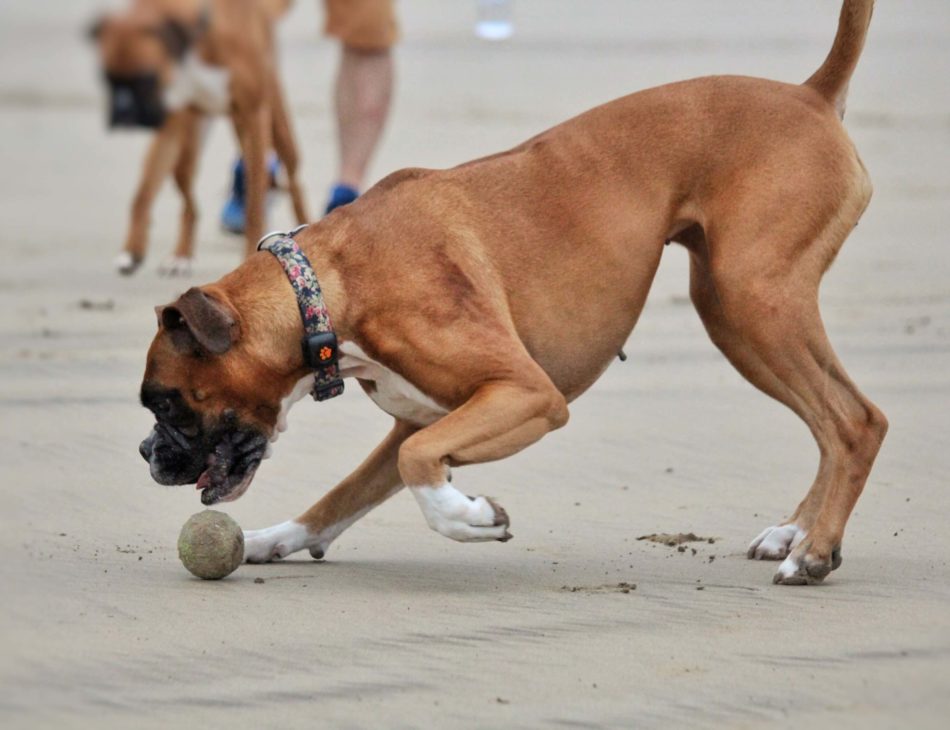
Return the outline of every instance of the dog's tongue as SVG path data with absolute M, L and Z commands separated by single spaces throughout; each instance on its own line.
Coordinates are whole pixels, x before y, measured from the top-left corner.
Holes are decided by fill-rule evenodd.
M 212 505 L 220 501 L 222 497 L 226 494 L 228 490 L 227 485 L 219 485 L 213 484 L 210 478 L 206 478 L 207 472 L 199 478 L 197 488 L 201 490 L 200 495 L 201 502 L 206 506 Z
M 215 486 L 215 477 L 220 477 L 217 480 L 219 484 L 226 480 L 227 471 L 229 462 L 228 458 L 229 452 L 225 445 L 219 443 L 209 456 L 206 469 L 202 472 L 197 481 L 195 489 L 203 491 L 202 500 L 211 497 Z
M 201 490 L 205 489 L 211 485 L 210 469 L 207 469 L 200 475 L 196 484 L 196 489 Z
M 239 465 L 243 474 L 240 478 L 240 483 L 235 483 L 238 477 L 231 474 L 235 458 L 233 440 L 224 439 L 216 445 L 208 460 L 208 465 L 197 480 L 196 489 L 201 491 L 201 502 L 207 506 L 222 501 L 229 501 L 240 496 L 247 487 L 259 463 L 260 458 L 251 458 L 246 454 L 240 457 L 244 460 Z
M 214 504 L 220 501 L 222 491 L 227 491 L 227 482 L 216 484 L 212 476 L 213 468 L 209 468 L 200 475 L 196 484 L 196 489 L 200 491 L 200 499 L 204 505 L 209 506 Z

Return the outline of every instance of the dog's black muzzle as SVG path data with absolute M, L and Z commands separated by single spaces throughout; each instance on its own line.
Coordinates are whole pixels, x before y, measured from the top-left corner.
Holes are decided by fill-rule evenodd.
M 178 485 L 196 483 L 207 465 L 210 449 L 199 428 L 198 436 L 189 437 L 180 429 L 158 420 L 148 437 L 140 444 L 139 452 L 149 464 L 152 478 L 157 482 L 164 485 Z
M 266 453 L 268 437 L 256 427 L 240 424 L 233 411 L 226 411 L 217 423 L 209 428 L 205 427 L 197 413 L 186 404 L 177 390 L 142 387 L 142 403 L 156 414 L 156 424 L 148 437 L 140 444 L 139 452 L 149 464 L 152 478 L 162 485 L 196 484 L 202 492 L 201 501 L 207 505 L 238 498 L 245 491 Z
M 138 127 L 154 129 L 162 125 L 166 117 L 166 111 L 157 74 L 147 73 L 128 76 L 106 74 L 106 80 L 110 90 L 110 102 L 108 122 L 110 128 L 121 128 Z

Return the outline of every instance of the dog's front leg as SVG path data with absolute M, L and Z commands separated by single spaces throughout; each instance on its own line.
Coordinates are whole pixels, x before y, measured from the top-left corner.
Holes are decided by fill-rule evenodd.
M 287 188 L 293 207 L 297 223 L 302 224 L 310 222 L 303 189 L 298 179 L 299 156 L 289 114 L 287 109 L 279 79 L 275 75 L 272 82 L 272 113 L 273 139 L 274 147 L 286 174 Z
M 418 502 L 430 527 L 441 534 L 461 542 L 504 541 L 510 539 L 508 514 L 491 499 L 481 496 L 474 498 L 464 495 L 448 482 L 448 466 L 497 460 L 515 453 L 538 440 L 549 431 L 562 426 L 568 419 L 567 405 L 564 398 L 536 365 L 539 376 L 534 383 L 494 382 L 483 386 L 463 405 L 438 421 L 409 438 L 400 450 L 399 472 Z
M 182 210 L 178 241 L 173 254 L 160 266 L 159 273 L 170 276 L 186 276 L 190 274 L 194 245 L 194 237 L 198 213 L 193 191 L 193 185 L 199 152 L 207 130 L 209 119 L 196 110 L 190 108 L 183 111 L 184 117 L 181 135 L 180 152 L 173 171 L 173 178 L 182 198 Z
M 259 563 L 282 558 L 292 553 L 307 548 L 316 559 L 322 558 L 332 541 L 357 520 L 397 491 L 403 486 L 397 466 L 399 449 L 405 440 L 417 430 L 413 426 L 397 421 L 390 433 L 360 466 L 301 516 L 266 529 L 245 531 L 245 561 Z
M 235 110 L 235 124 L 239 132 L 246 171 L 246 218 L 245 233 L 246 243 L 245 256 L 248 257 L 256 251 L 257 243 L 264 233 L 265 219 L 265 202 L 269 180 L 267 169 L 267 155 L 271 147 L 271 135 L 270 110 L 266 104 L 260 102 L 255 106 L 246 105 L 244 109 Z
M 169 115 L 162 126 L 156 131 L 148 150 L 140 181 L 133 200 L 129 228 L 123 249 L 115 261 L 116 269 L 123 274 L 133 274 L 145 258 L 151 207 L 155 197 L 162 184 L 174 167 L 180 155 L 183 136 L 188 127 L 188 110 L 183 110 Z

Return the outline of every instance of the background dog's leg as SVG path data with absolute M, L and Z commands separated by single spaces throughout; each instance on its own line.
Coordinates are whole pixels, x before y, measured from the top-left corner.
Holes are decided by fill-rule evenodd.
M 519 382 L 495 382 L 482 386 L 460 407 L 407 440 L 400 452 L 399 467 L 404 483 L 410 486 L 431 528 L 446 536 L 459 541 L 508 540 L 509 519 L 504 510 L 493 501 L 484 497 L 469 498 L 448 482 L 448 466 L 484 462 L 503 458 L 519 451 L 568 421 L 568 412 L 565 400 L 537 364 L 530 360 L 522 367 L 512 363 L 513 370 L 535 378 Z
M 822 460 L 815 482 L 788 523 L 764 531 L 749 548 L 750 557 L 780 557 L 789 552 L 775 576 L 775 582 L 793 584 L 818 582 L 840 564 L 840 547 L 847 520 L 861 492 L 888 426 L 884 415 L 861 393 L 847 375 L 829 343 L 818 310 L 817 285 L 826 263 L 828 241 L 814 248 L 815 257 L 804 254 L 791 261 L 770 261 L 774 251 L 781 251 L 781 245 L 753 247 L 747 250 L 758 260 L 730 261 L 729 267 L 716 270 L 694 255 L 692 295 L 713 339 L 744 376 L 757 387 L 789 406 L 807 423 L 818 444 Z
M 207 118 L 196 111 L 188 109 L 183 112 L 180 153 L 173 172 L 173 177 L 182 198 L 182 214 L 178 241 L 173 256 L 162 265 L 160 272 L 172 276 L 189 274 L 193 252 L 194 236 L 198 213 L 193 192 L 193 183 L 199 154 Z
M 309 223 L 304 194 L 297 175 L 299 162 L 299 157 L 289 115 L 287 113 L 281 86 L 276 78 L 272 84 L 273 94 L 272 107 L 274 148 L 286 171 L 288 192 L 290 196 L 298 224 Z
M 348 527 L 403 486 L 397 467 L 399 447 L 417 428 L 397 421 L 390 433 L 359 467 L 300 517 L 265 529 L 245 532 L 245 561 L 259 563 L 281 558 L 307 547 L 314 558 L 322 558 L 332 541 Z
M 245 257 L 249 256 L 255 252 L 257 243 L 264 233 L 265 217 L 265 200 L 269 183 L 269 177 L 267 167 L 267 155 L 271 147 L 271 129 L 269 107 L 263 103 L 249 108 L 246 112 L 235 112 L 243 116 L 238 127 L 245 164 L 247 185 L 246 194 L 246 223 L 245 232 L 246 242 Z
M 142 175 L 133 200 L 130 225 L 122 253 L 116 260 L 116 267 L 122 274 L 132 274 L 145 258 L 151 206 L 162 183 L 172 170 L 179 158 L 188 112 L 180 111 L 168 116 L 164 124 L 157 130 L 147 153 Z

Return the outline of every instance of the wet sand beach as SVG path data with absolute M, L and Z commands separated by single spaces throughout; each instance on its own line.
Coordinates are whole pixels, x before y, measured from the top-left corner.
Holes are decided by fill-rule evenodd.
M 94 53 L 81 32 L 99 4 L 6 1 L 0 9 L 0 570 L 0 725 L 7 728 L 297 727 L 394 728 L 944 727 L 950 710 L 950 259 L 945 222 L 950 211 L 950 5 L 942 0 L 878 4 L 867 46 L 851 86 L 846 124 L 875 183 L 874 200 L 823 282 L 822 309 L 831 340 L 854 380 L 888 415 L 891 430 L 846 534 L 843 566 L 818 587 L 773 586 L 775 564 L 745 559 L 747 542 L 793 510 L 815 476 L 817 449 L 800 419 L 747 384 L 711 344 L 688 298 L 688 260 L 682 247 L 668 248 L 642 317 L 618 362 L 571 408 L 572 422 L 514 458 L 455 472 L 460 490 L 497 497 L 511 515 L 514 540 L 504 544 L 456 544 L 429 530 L 412 496 L 401 492 L 341 536 L 321 563 L 301 553 L 277 564 L 244 566 L 223 582 L 199 582 L 180 566 L 175 549 L 179 528 L 201 505 L 194 489 L 153 484 L 137 449 L 151 422 L 137 399 L 146 350 L 155 329 L 154 307 L 237 266 L 243 241 L 219 232 L 217 218 L 235 148 L 225 120 L 213 123 L 197 180 L 201 217 L 195 269 L 190 279 L 162 279 L 155 270 L 174 245 L 179 203 L 169 184 L 154 209 L 150 259 L 132 279 L 114 275 L 110 262 L 120 246 L 148 135 L 107 133 Z M 801 82 L 821 64 L 834 35 L 839 3 L 656 2 L 517 0 L 513 40 L 490 45 L 473 37 L 474 3 L 402 0 L 397 92 L 391 122 L 373 168 L 374 180 L 405 166 L 444 167 L 509 147 L 596 104 L 647 86 L 714 73 L 738 73 Z M 246 529 L 269 526 L 299 514 L 360 462 L 387 432 L 391 419 L 353 386 L 342 398 L 318 405 L 305 399 L 245 497 L 223 508 Z M 317 5 L 300 1 L 279 28 L 281 64 L 303 158 L 303 180 L 315 215 L 330 182 L 336 155 L 330 98 L 337 48 L 320 36 Z M 271 229 L 291 226 L 290 206 L 282 197 L 270 212 Z M 693 532 L 697 541 L 637 540 L 638 536 Z

